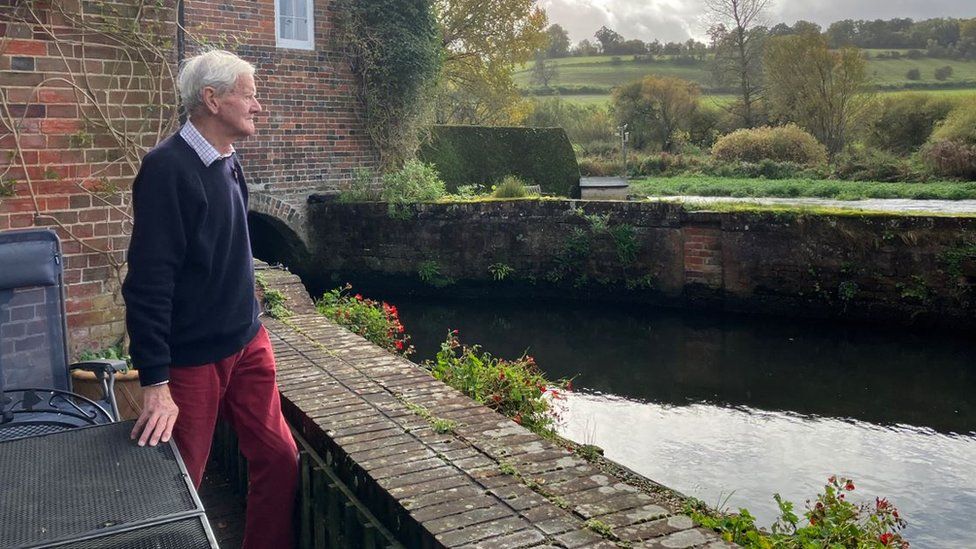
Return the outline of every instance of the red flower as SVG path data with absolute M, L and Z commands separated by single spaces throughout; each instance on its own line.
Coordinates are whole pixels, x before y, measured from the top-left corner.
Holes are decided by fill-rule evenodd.
M 828 478 L 828 482 L 832 484 L 836 483 L 836 476 L 833 476 L 833 475 Z
M 849 480 L 848 480 L 844 487 L 844 489 L 848 491 L 852 491 L 856 489 L 855 488 L 853 481 Z
M 886 546 L 890 544 L 890 543 L 894 538 L 894 534 L 890 533 L 891 532 L 886 532 L 879 537 L 879 542 L 880 540 L 881 544 Z
M 395 345 L 397 350 L 402 351 L 404 346 L 403 342 L 399 340 L 395 342 Z
M 496 404 L 501 402 L 502 399 L 500 395 L 496 394 L 493 394 L 492 397 L 493 400 Z
M 505 378 L 505 372 L 503 371 L 502 370 L 499 374 L 499 380 L 504 380 Z
M 568 391 L 573 391 L 573 387 L 572 380 L 570 380 L 566 382 L 565 386 L 565 390 Z
M 363 296 L 360 294 L 356 294 L 354 297 L 356 300 L 361 301 L 363 300 Z
M 514 416 L 513 420 L 517 423 L 521 425 L 522 423 L 522 417 L 520 413 L 519 413 Z

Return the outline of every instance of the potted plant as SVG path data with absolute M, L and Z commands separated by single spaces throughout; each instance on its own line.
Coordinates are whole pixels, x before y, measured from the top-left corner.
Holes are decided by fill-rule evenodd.
M 142 408 L 142 391 L 139 381 L 138 371 L 131 369 L 130 357 L 122 349 L 122 344 L 99 350 L 87 350 L 78 354 L 75 362 L 82 362 L 101 359 L 124 360 L 128 368 L 124 371 L 115 374 L 114 393 L 121 420 L 137 419 Z M 102 398 L 102 389 L 94 373 L 83 370 L 71 370 L 72 390 L 76 393 L 96 401 Z

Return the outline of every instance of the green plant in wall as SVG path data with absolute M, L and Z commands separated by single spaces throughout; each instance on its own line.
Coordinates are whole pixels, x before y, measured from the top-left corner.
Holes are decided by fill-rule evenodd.
M 858 291 L 858 286 L 856 282 L 851 281 L 844 281 L 839 284 L 837 294 L 842 301 L 846 303 L 854 299 Z
M 454 283 L 453 279 L 442 274 L 439 262 L 435 260 L 425 260 L 418 265 L 417 274 L 421 281 L 436 287 L 442 287 L 450 285 Z
M 957 278 L 963 276 L 963 266 L 965 262 L 976 262 L 976 243 L 965 243 L 954 246 L 942 253 L 940 258 L 946 270 L 946 273 L 953 277 Z
M 512 267 L 504 263 L 495 263 L 490 265 L 488 269 L 492 277 L 496 281 L 502 281 L 509 277 L 514 271 Z
M 255 281 L 263 295 L 264 308 L 268 315 L 276 319 L 283 319 L 291 317 L 293 313 L 285 304 L 287 300 L 286 296 L 280 291 L 270 287 L 262 273 L 255 274 Z
M 623 265 L 629 265 L 635 261 L 638 253 L 639 245 L 636 236 L 636 229 L 631 225 L 625 223 L 609 227 L 608 232 L 613 240 L 616 248 L 618 257 Z
M 899 283 L 895 286 L 900 290 L 902 298 L 915 301 L 921 303 L 928 303 L 931 297 L 931 290 L 923 276 L 919 275 L 912 275 L 910 283 Z

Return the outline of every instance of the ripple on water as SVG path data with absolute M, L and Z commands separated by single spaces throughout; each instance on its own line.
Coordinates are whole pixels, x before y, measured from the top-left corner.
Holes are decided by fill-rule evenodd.
M 747 506 L 762 524 L 770 525 L 778 513 L 771 494 L 778 492 L 802 509 L 805 501 L 819 492 L 828 475 L 839 474 L 853 478 L 858 487 L 854 496 L 870 503 L 876 497 L 886 497 L 899 507 L 910 523 L 905 532 L 915 547 L 963 547 L 972 541 L 971 519 L 976 515 L 976 437 L 941 434 L 931 429 L 902 425 L 886 427 L 860 421 L 803 416 L 799 414 L 755 410 L 743 406 L 727 407 L 705 404 L 678 406 L 633 401 L 617 396 L 573 393 L 565 401 L 563 434 L 580 442 L 592 443 L 604 448 L 607 456 L 661 483 L 713 505 L 721 504 L 731 509 Z

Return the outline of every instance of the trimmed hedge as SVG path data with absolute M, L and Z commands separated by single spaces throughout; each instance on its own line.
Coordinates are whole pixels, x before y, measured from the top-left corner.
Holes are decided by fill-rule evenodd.
M 515 175 L 532 185 L 539 185 L 543 193 L 571 197 L 579 197 L 580 172 L 576 157 L 565 131 L 561 128 L 496 127 L 474 126 L 433 126 L 430 141 L 421 147 L 419 154 L 421 160 L 435 165 L 450 192 L 455 192 L 458 186 L 474 184 L 494 185 L 509 175 Z

